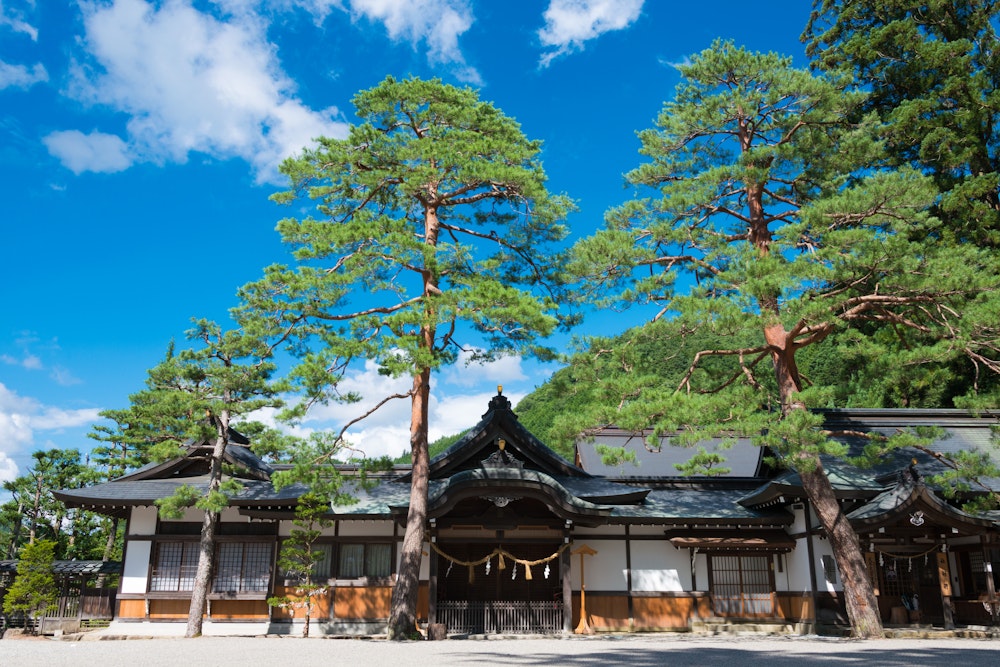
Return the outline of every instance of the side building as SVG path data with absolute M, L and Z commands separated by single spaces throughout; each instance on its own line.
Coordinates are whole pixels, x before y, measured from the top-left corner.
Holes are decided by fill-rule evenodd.
M 846 625 L 841 584 L 829 545 L 795 474 L 768 468 L 765 453 L 745 440 L 704 442 L 707 452 L 725 448 L 726 471 L 701 477 L 681 477 L 675 467 L 692 453 L 668 443 L 652 447 L 645 435 L 608 428 L 578 446 L 574 463 L 561 458 L 521 426 L 506 397 L 497 393 L 478 425 L 430 463 L 429 511 L 418 608 L 421 623 L 443 623 L 449 633 L 553 633 L 603 631 L 684 631 L 734 623 L 772 624 L 790 632 L 816 632 L 818 625 Z M 884 621 L 889 624 L 995 625 L 999 610 L 994 573 L 1000 566 L 1000 515 L 970 515 L 927 483 L 957 450 L 991 453 L 995 418 L 975 418 L 961 411 L 845 410 L 825 414 L 831 432 L 853 434 L 932 426 L 939 436 L 930 447 L 896 452 L 876 469 L 862 470 L 831 460 L 828 470 L 845 512 L 860 536 Z M 195 571 L 200 523 L 196 511 L 178 521 L 160 517 L 154 502 L 184 485 L 207 486 L 208 443 L 192 443 L 184 455 L 98 486 L 59 491 L 56 496 L 68 505 L 128 519 L 123 571 L 117 597 L 115 631 L 124 634 L 183 634 Z M 275 567 L 282 540 L 289 536 L 301 487 L 272 488 L 270 468 L 243 441 L 230 444 L 227 468 L 244 486 L 221 517 L 216 565 L 204 632 L 208 634 L 301 633 L 301 614 L 268 607 L 266 600 L 295 586 Z M 324 554 L 315 576 L 330 583 L 313 617 L 316 629 L 327 634 L 384 633 L 409 501 L 409 469 L 400 468 L 382 476 L 371 489 L 355 488 L 356 503 L 330 506 L 331 523 L 315 546 Z M 597 452 L 600 444 L 632 450 L 636 462 L 608 467 Z M 1000 488 L 1000 480 L 984 480 L 984 492 Z M 863 438 L 847 435 L 847 444 L 860 449 Z

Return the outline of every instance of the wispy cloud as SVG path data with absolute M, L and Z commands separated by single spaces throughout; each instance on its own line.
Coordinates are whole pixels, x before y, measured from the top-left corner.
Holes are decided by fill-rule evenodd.
M 37 41 L 38 37 L 38 30 L 29 22 L 24 12 L 10 6 L 10 2 L 5 5 L 0 2 L 0 28 L 5 28 L 17 33 L 25 34 L 33 41 Z M 29 3 L 33 7 L 34 3 Z
M 459 80 L 472 85 L 482 85 L 482 79 L 478 71 L 467 63 L 459 44 L 459 38 L 470 29 L 475 20 L 470 0 L 271 0 L 270 4 L 282 7 L 292 6 L 302 8 L 310 12 L 318 23 L 322 23 L 330 13 L 337 10 L 347 12 L 355 23 L 364 20 L 383 25 L 389 38 L 394 41 L 408 43 L 415 49 L 425 49 L 428 61 L 433 65 L 446 66 Z
M 17 88 L 26 89 L 37 83 L 48 81 L 48 74 L 42 63 L 37 63 L 30 67 L 23 65 L 15 65 L 0 61 L 0 89 L 11 88 Z
M 583 49 L 586 42 L 596 38 L 607 32 L 627 28 L 639 18 L 644 0 L 550 0 L 549 6 L 544 13 L 545 25 L 538 33 L 542 46 L 551 48 L 540 58 L 540 67 L 547 67 L 553 59 Z
M 99 408 L 71 410 L 46 405 L 35 399 L 18 395 L 0 382 L 0 482 L 14 479 L 20 473 L 13 459 L 15 455 L 32 448 L 35 444 L 36 432 L 57 432 L 64 429 L 80 427 L 98 420 Z
M 131 166 L 133 159 L 125 142 L 118 136 L 94 131 L 89 134 L 74 130 L 52 132 L 42 139 L 51 154 L 59 159 L 64 166 L 77 174 L 88 171 L 102 173 L 112 173 L 121 171 Z
M 267 24 L 254 13 L 245 12 L 222 21 L 179 0 L 153 4 L 140 0 L 116 0 L 110 4 L 84 4 L 84 57 L 74 64 L 68 95 L 85 103 L 110 107 L 129 116 L 123 137 L 97 132 L 89 134 L 71 130 L 50 134 L 46 145 L 73 171 L 113 171 L 137 162 L 185 162 L 193 152 L 223 159 L 238 157 L 251 164 L 259 182 L 281 182 L 276 169 L 283 159 L 307 146 L 318 136 L 345 137 L 346 127 L 335 108 L 311 110 L 295 96 L 295 83 L 282 71 L 272 44 L 267 39 Z

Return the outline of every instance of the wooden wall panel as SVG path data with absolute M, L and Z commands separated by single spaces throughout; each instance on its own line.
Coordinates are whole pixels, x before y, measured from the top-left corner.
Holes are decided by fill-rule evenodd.
M 149 619 L 186 619 L 188 615 L 190 601 L 186 599 L 180 600 L 158 599 L 149 600 L 150 608 Z
M 636 630 L 676 629 L 688 627 L 697 603 L 696 599 L 688 597 L 644 597 L 633 598 L 634 626 Z
M 776 596 L 775 612 L 777 617 L 793 622 L 810 621 L 813 617 L 813 605 L 811 596 L 807 593 L 789 593 L 778 592 Z
M 589 624 L 592 628 L 601 630 L 608 629 L 625 630 L 629 629 L 628 608 L 628 598 L 626 594 L 618 595 L 596 595 L 589 592 L 586 597 L 586 604 L 589 620 Z M 578 593 L 573 594 L 573 619 L 572 624 L 574 628 L 579 624 L 580 599 Z
M 417 614 L 417 619 L 427 619 L 429 616 L 429 585 L 425 583 L 421 583 L 418 589 Z
M 335 589 L 334 604 L 334 614 L 336 619 L 388 619 L 390 612 L 392 587 L 383 586 L 381 587 L 339 587 Z
M 119 600 L 117 618 L 130 619 L 141 618 L 145 617 L 145 600 Z
M 268 606 L 265 600 L 211 600 L 211 620 L 266 620 L 268 616 Z
M 328 589 L 326 593 L 314 597 L 313 602 L 312 619 L 327 619 L 330 617 L 332 596 L 332 589 Z M 277 620 L 289 620 L 293 618 L 303 619 L 305 615 L 305 610 L 301 608 L 288 609 L 284 609 L 280 607 L 274 607 L 272 611 L 272 619 Z M 279 597 L 289 595 L 294 595 L 295 587 L 275 586 L 274 592 L 274 596 Z

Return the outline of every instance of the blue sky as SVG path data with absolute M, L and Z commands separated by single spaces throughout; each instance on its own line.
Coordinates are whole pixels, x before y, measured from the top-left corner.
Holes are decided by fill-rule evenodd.
M 572 242 L 595 231 L 606 209 L 629 198 L 621 175 L 639 164 L 637 130 L 649 127 L 679 80 L 675 65 L 721 36 L 755 50 L 785 53 L 805 64 L 799 38 L 810 11 L 806 0 L 779 0 L 755 4 L 723 0 L 695 3 L 654 0 L 191 0 L 63 2 L 0 0 L 0 182 L 2 186 L 3 257 L 0 269 L 0 482 L 26 472 L 32 451 L 53 447 L 89 449 L 88 431 L 102 408 L 123 408 L 173 338 L 181 345 L 192 316 L 224 320 L 239 286 L 259 277 L 264 266 L 289 259 L 273 227 L 286 213 L 267 199 L 283 185 L 276 165 L 318 136 L 345 136 L 353 95 L 390 75 L 432 77 L 481 89 L 479 94 L 519 121 L 528 138 L 544 140 L 543 159 L 552 190 L 576 198 L 580 210 L 569 219 Z M 434 383 L 431 438 L 454 433 L 475 423 L 499 383 L 514 402 L 543 382 L 553 369 L 511 358 L 473 372 L 444 371 Z M 354 437 L 369 453 L 398 455 L 407 449 L 408 406 L 400 404 L 367 421 Z M 591 314 L 581 332 L 614 333 L 653 314 L 636 311 L 623 315 Z M 310 416 L 301 429 L 329 428 L 353 416 L 353 412 L 335 406 Z M 357 368 L 348 380 L 354 388 L 382 396 L 384 382 L 370 366 Z

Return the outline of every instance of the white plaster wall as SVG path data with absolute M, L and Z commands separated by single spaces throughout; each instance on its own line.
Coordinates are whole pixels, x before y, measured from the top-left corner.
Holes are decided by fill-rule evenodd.
M 813 543 L 817 583 L 817 591 L 837 592 L 842 590 L 842 577 L 838 568 L 836 580 L 836 584 L 832 584 L 826 581 L 823 564 L 823 556 L 828 556 L 833 557 L 833 550 L 830 544 L 829 540 L 821 539 L 814 538 Z
M 614 542 L 595 539 L 585 539 L 576 534 L 572 550 L 574 551 L 585 544 L 598 552 L 596 556 L 585 556 L 585 573 L 587 590 L 614 591 L 627 591 L 627 580 L 625 574 L 627 562 L 624 542 L 618 541 Z M 571 555 L 571 584 L 574 590 L 580 590 L 580 555 Z
M 784 555 L 784 566 L 785 572 L 779 572 L 776 564 L 775 577 L 777 590 L 802 592 L 812 590 L 810 579 L 808 544 L 807 537 L 796 540 L 795 549 Z
M 156 527 L 157 509 L 155 506 L 145 506 L 141 507 L 133 507 L 131 511 L 131 515 L 129 523 L 129 535 L 151 535 L 155 534 Z
M 683 592 L 690 584 L 690 563 L 688 550 L 679 550 L 667 541 L 631 541 L 632 591 Z
M 355 521 L 343 520 L 339 522 L 339 535 L 343 537 L 353 536 L 370 537 L 391 537 L 393 534 L 393 525 L 392 521 L 365 521 L 367 520 Z
M 152 542 L 145 540 L 128 540 L 126 550 L 126 554 L 121 582 L 121 593 L 145 593 L 147 588 L 147 578 Z
M 278 535 L 281 537 L 288 537 L 291 535 L 291 531 L 296 528 L 295 524 L 290 520 L 283 520 L 279 522 L 278 531 Z M 336 533 L 336 529 L 334 525 L 319 528 L 322 537 L 333 537 Z

